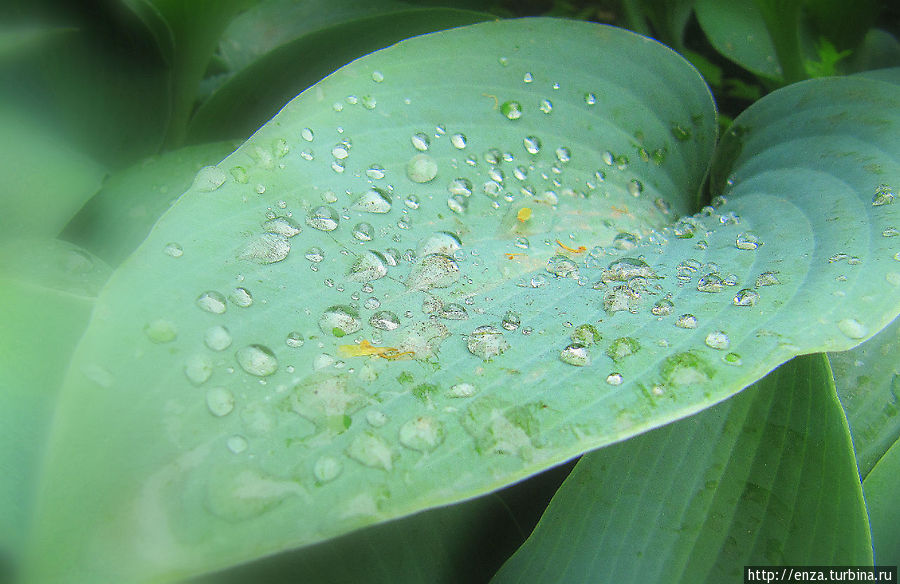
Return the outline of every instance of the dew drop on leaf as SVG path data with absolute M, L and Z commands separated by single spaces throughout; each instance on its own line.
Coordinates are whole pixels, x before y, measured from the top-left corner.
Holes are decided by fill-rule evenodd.
M 333 231 L 338 228 L 340 218 L 336 210 L 329 206 L 319 206 L 308 213 L 306 220 L 307 225 L 315 229 L 326 232 Z
M 207 357 L 203 355 L 193 355 L 186 360 L 184 371 L 186 376 L 190 382 L 196 385 L 201 385 L 207 381 L 211 376 L 213 371 L 213 365 L 211 360 Z
M 162 319 L 158 319 L 148 323 L 144 328 L 144 333 L 151 342 L 159 344 L 168 343 L 174 341 L 177 336 L 177 329 L 174 323 Z
M 591 360 L 588 348 L 582 344 L 576 343 L 572 343 L 562 350 L 559 356 L 560 360 L 568 364 L 576 366 L 585 366 L 590 365 Z
M 257 344 L 251 344 L 238 350 L 235 355 L 237 362 L 244 371 L 254 376 L 263 377 L 271 375 L 277 371 L 278 365 L 277 359 L 271 349 L 265 346 Z
M 719 350 L 724 350 L 729 348 L 730 344 L 730 340 L 727 334 L 722 331 L 713 331 L 708 333 L 705 339 L 705 343 L 708 347 Z
M 467 347 L 470 353 L 485 360 L 488 360 L 505 352 L 510 346 L 500 331 L 490 325 L 485 325 L 476 328 L 469 334 L 467 342 Z
M 340 475 L 343 469 L 342 463 L 337 459 L 331 456 L 325 456 L 318 458 L 314 464 L 313 473 L 317 481 L 321 483 L 326 483 L 334 480 Z
M 224 417 L 234 410 L 235 400 L 232 392 L 225 388 L 217 387 L 207 391 L 206 398 L 207 406 L 211 414 L 217 417 Z
M 207 347 L 215 351 L 222 351 L 228 348 L 232 343 L 232 336 L 227 328 L 221 325 L 216 325 L 207 329 L 204 335 L 204 342 Z
M 216 166 L 205 166 L 198 171 L 193 182 L 193 188 L 202 192 L 210 192 L 216 190 L 226 181 L 227 177 L 225 171 Z
M 369 324 L 375 328 L 380 330 L 391 331 L 397 329 L 400 325 L 399 317 L 394 312 L 385 310 L 374 313 L 369 320 Z
M 229 298 L 234 305 L 244 308 L 250 307 L 253 303 L 253 298 L 250 292 L 246 288 L 240 287 L 236 287 L 229 296 Z
M 279 262 L 285 259 L 290 251 L 291 245 L 287 238 L 282 235 L 271 233 L 265 233 L 253 239 L 242 248 L 237 255 L 238 259 L 248 260 L 260 264 L 270 264 Z
M 346 450 L 347 455 L 352 459 L 368 467 L 390 471 L 393 467 L 393 460 L 395 455 L 388 442 L 383 438 L 371 432 L 367 432 L 356 436 Z
M 867 327 L 854 318 L 846 318 L 841 320 L 837 324 L 839 329 L 843 334 L 852 339 L 863 339 L 867 334 Z
M 407 422 L 400 427 L 399 434 L 399 440 L 402 445 L 410 449 L 422 452 L 430 452 L 436 449 L 444 440 L 444 429 L 442 424 L 437 420 L 430 416 L 419 416 Z
M 171 257 L 176 258 L 182 257 L 183 253 L 183 249 L 181 245 L 175 242 L 168 242 L 164 248 L 164 252 Z
M 751 289 L 745 288 L 738 292 L 733 299 L 733 304 L 736 306 L 747 307 L 751 307 L 756 305 L 760 297 L 758 293 Z
M 419 183 L 426 183 L 431 181 L 437 176 L 438 170 L 438 164 L 432 157 L 426 154 L 417 154 L 410 159 L 406 166 L 407 176 L 412 182 Z
M 319 319 L 318 324 L 321 330 L 325 333 L 336 337 L 340 337 L 357 332 L 362 326 L 358 313 L 353 307 L 346 305 L 334 305 L 325 310 Z
M 693 329 L 697 328 L 698 324 L 698 319 L 693 314 L 687 313 L 679 316 L 675 323 L 675 326 L 686 329 Z
M 227 309 L 225 296 L 219 292 L 210 290 L 205 292 L 198 297 L 196 301 L 197 306 L 206 311 L 215 314 L 223 314 Z
M 522 105 L 516 101 L 505 101 L 500 107 L 500 111 L 508 120 L 517 120 L 521 118 L 523 114 Z

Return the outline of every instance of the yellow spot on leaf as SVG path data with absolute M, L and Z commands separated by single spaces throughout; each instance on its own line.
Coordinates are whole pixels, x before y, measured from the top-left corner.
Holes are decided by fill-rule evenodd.
M 517 216 L 517 220 L 523 223 L 531 218 L 532 214 L 531 208 L 527 207 L 523 207 L 518 211 Z

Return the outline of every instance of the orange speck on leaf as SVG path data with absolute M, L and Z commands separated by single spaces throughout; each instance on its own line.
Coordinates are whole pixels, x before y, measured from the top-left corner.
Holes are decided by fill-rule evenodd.
M 526 256 L 528 255 L 524 253 L 504 253 L 504 254 L 508 260 L 513 260 L 517 257 Z
M 574 253 L 581 253 L 585 252 L 587 248 L 584 246 L 580 246 L 577 248 L 573 248 L 566 245 L 559 240 L 556 240 L 556 242 L 559 246 L 568 251 Z

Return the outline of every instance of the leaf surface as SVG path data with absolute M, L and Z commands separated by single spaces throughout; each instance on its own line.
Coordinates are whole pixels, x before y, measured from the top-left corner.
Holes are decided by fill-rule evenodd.
M 872 555 L 866 513 L 846 421 L 834 389 L 827 360 L 821 355 L 802 356 L 784 365 L 738 395 L 699 414 L 583 457 L 555 496 L 531 537 L 503 567 L 491 583 L 635 582 L 714 583 L 742 580 L 743 565 L 871 565 Z
M 824 80 L 788 88 L 756 106 L 726 141 L 716 167 L 725 201 L 673 224 L 694 207 L 715 139 L 715 119 L 709 92 L 694 69 L 669 49 L 638 35 L 599 25 L 546 18 L 476 25 L 412 39 L 356 61 L 302 94 L 223 163 L 200 170 L 191 189 L 164 215 L 141 247 L 114 273 L 70 369 L 54 434 L 34 544 L 33 578 L 172 580 L 323 540 L 354 529 L 488 492 L 591 450 L 686 416 L 727 398 L 796 353 L 850 348 L 877 332 L 899 312 L 897 263 L 883 229 L 897 221 L 897 204 L 872 205 L 873 195 L 886 199 L 897 180 L 897 97 L 892 85 L 872 79 Z M 862 262 L 828 263 L 838 250 Z M 177 258 L 165 252 L 172 241 L 184 250 Z M 830 107 L 829 125 L 816 121 Z
M 870 519 L 876 564 L 880 566 L 896 565 L 900 559 L 900 507 L 897 503 L 897 478 L 900 474 L 900 447 L 896 441 L 875 466 L 866 478 L 863 484 Z

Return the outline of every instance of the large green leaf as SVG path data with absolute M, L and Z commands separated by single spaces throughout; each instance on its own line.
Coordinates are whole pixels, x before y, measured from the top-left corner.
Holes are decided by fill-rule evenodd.
M 588 451 L 699 411 L 731 395 L 799 352 L 848 349 L 876 332 L 900 312 L 898 265 L 883 230 L 896 222 L 898 205 L 885 204 L 898 177 L 897 93 L 889 83 L 868 79 L 831 79 L 793 86 L 760 102 L 725 140 L 716 175 L 729 178 L 716 207 L 670 225 L 693 206 L 713 147 L 715 122 L 710 95 L 695 71 L 680 57 L 651 40 L 610 27 L 547 18 L 483 24 L 419 37 L 356 61 L 301 95 L 224 162 L 204 170 L 111 280 L 73 362 L 60 404 L 33 543 L 32 579 L 167 581 L 332 537 L 360 527 L 487 492 Z
M 360 0 L 269 0 L 236 18 L 226 30 L 219 44 L 219 56 L 226 71 L 213 78 L 216 84 L 210 96 L 199 108 L 191 123 L 189 140 L 195 141 L 245 138 L 276 113 L 290 99 L 342 65 L 358 57 L 414 35 L 473 23 L 489 19 L 490 15 L 478 12 L 439 7 L 416 7 L 404 2 Z
M 0 248 L 0 445 L 0 526 L 0 556 L 16 555 L 22 551 L 28 519 L 36 489 L 40 456 L 49 431 L 52 408 L 70 355 L 87 324 L 96 295 L 110 273 L 108 266 L 82 250 L 63 242 L 32 239 L 5 243 Z
M 900 319 L 896 319 L 893 323 L 867 342 L 850 351 L 828 354 L 835 376 L 835 381 L 841 401 L 846 411 L 857 455 L 860 477 L 865 479 L 872 468 L 900 436 L 900 403 Z
M 897 478 L 900 474 L 900 442 L 895 442 L 871 471 L 863 483 L 870 520 L 876 561 L 879 566 L 896 565 L 900 560 L 900 509 L 898 502 L 898 487 Z
M 827 360 L 820 354 L 793 359 L 737 396 L 695 416 L 584 456 L 555 496 L 533 534 L 491 582 L 497 583 L 603 582 L 634 583 L 716 583 L 741 581 L 743 565 L 867 565 L 873 561 L 867 518 L 846 421 L 836 396 Z

